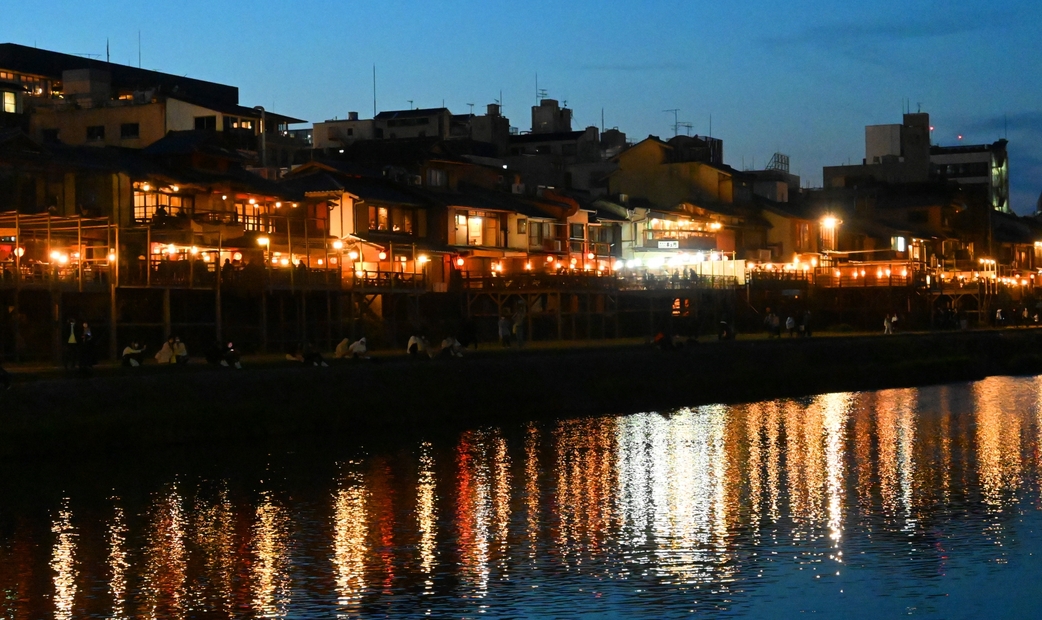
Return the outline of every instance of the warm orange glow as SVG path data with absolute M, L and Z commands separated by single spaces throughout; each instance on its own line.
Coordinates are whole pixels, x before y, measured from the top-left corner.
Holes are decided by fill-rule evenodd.
M 456 260 L 456 265 L 460 267 L 464 266 L 465 262 L 464 258 L 460 257 Z
M 383 251 L 380 251 L 378 255 L 379 260 L 386 260 L 387 258 L 387 253 Z

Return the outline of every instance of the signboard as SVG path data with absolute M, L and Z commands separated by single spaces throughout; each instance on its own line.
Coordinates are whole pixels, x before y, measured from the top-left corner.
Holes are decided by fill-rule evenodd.
M 661 240 L 657 242 L 657 247 L 660 249 L 679 249 L 679 240 Z

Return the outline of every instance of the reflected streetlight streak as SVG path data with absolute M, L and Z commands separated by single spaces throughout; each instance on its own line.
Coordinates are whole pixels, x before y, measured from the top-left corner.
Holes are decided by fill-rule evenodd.
M 420 537 L 418 547 L 420 558 L 420 567 L 425 576 L 424 585 L 424 594 L 431 594 L 433 586 L 433 571 L 436 559 L 437 514 L 436 507 L 436 480 L 434 468 L 434 461 L 431 455 L 432 445 L 428 442 L 424 442 L 421 446 L 421 452 L 419 460 L 416 518 Z
M 345 476 L 334 498 L 332 561 L 334 569 L 339 611 L 342 617 L 357 611 L 360 606 L 362 597 L 366 590 L 365 561 L 367 552 L 368 516 L 367 512 L 368 492 L 362 476 L 356 472 Z
M 270 492 L 263 492 L 255 513 L 255 518 L 252 530 L 252 553 L 254 561 L 251 567 L 253 590 L 252 602 L 254 611 L 262 618 L 284 618 L 290 602 L 289 579 L 288 534 L 290 524 L 284 508 L 275 502 Z
M 235 570 L 235 563 L 234 559 L 236 547 L 234 514 L 228 495 L 227 487 L 222 485 L 212 499 L 205 500 L 197 496 L 195 500 L 193 526 L 195 544 L 202 553 L 205 580 L 216 592 L 199 591 L 193 592 L 196 606 L 214 612 L 220 608 L 227 617 L 233 617 L 234 613 L 233 601 Z M 208 595 L 212 596 L 214 600 L 207 600 Z
M 54 619 L 59 620 L 72 619 L 74 602 L 77 591 L 77 578 L 79 574 L 76 561 L 78 534 L 72 523 L 72 514 L 69 508 L 69 499 L 65 497 L 52 523 L 50 531 L 56 535 L 49 566 L 53 572 L 54 596 Z
M 108 557 L 109 579 L 109 590 L 112 600 L 112 620 L 120 620 L 127 617 L 125 609 L 127 590 L 127 570 L 130 566 L 127 557 L 126 539 L 127 529 L 123 508 L 118 503 L 114 507 L 114 514 L 108 528 L 108 536 L 109 550 Z M 118 498 L 113 498 L 114 501 L 118 502 Z
M 141 590 L 143 599 L 142 604 L 146 617 L 154 619 L 183 616 L 184 607 L 187 554 L 185 546 L 185 517 L 182 499 L 175 484 L 153 502 L 146 544 Z

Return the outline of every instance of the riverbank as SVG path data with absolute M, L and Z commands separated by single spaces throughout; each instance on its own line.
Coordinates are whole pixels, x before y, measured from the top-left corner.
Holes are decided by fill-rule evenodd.
M 635 343 L 577 348 L 479 352 L 464 358 L 415 361 L 397 356 L 338 364 L 325 368 L 290 366 L 277 362 L 249 365 L 242 371 L 195 366 L 152 369 L 144 373 L 102 368 L 92 379 L 66 378 L 41 370 L 28 382 L 22 374 L 0 402 L 0 457 L 119 450 L 178 444 L 273 440 L 295 436 L 351 437 L 365 433 L 441 428 L 518 420 L 669 409 L 718 402 L 746 402 L 835 391 L 854 391 L 974 380 L 995 374 L 1042 374 L 1042 329 L 882 335 L 699 343 L 679 351 L 663 351 Z

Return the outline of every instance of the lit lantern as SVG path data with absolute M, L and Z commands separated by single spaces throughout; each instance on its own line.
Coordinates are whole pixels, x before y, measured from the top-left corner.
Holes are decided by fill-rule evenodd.
M 385 251 L 381 251 L 378 255 L 379 260 L 386 260 L 387 258 L 387 254 Z
M 317 259 L 317 263 L 320 267 L 321 266 L 324 264 L 324 260 L 320 258 L 321 259 Z
M 587 259 L 590 260 L 594 260 L 595 258 L 595 254 L 592 252 L 591 252 L 587 254 Z
M 418 258 L 418 262 L 421 264 L 426 264 L 430 260 L 428 256 L 426 255 L 420 255 Z
M 282 204 L 280 201 L 278 201 L 275 203 L 275 207 L 277 208 L 281 208 Z
M 353 250 L 349 252 L 349 258 L 353 261 L 357 260 L 359 256 L 359 252 Z
M 546 258 L 546 262 L 551 263 L 555 260 L 554 259 L 553 256 L 548 255 Z
M 233 260 L 237 261 L 241 261 L 243 257 L 242 253 L 240 252 L 235 252 L 233 255 Z
M 343 242 L 339 239 L 333 242 L 333 248 L 337 250 L 341 250 L 343 247 Z
M 460 267 L 464 267 L 465 262 L 464 258 L 460 257 L 456 259 L 456 265 Z

